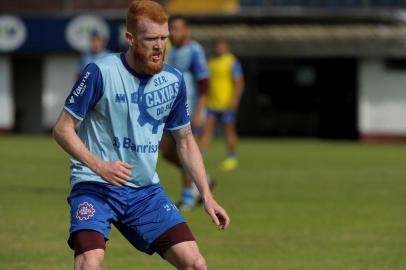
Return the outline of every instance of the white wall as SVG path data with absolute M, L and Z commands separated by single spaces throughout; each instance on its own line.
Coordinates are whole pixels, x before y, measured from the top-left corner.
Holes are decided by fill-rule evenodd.
M 43 71 L 43 80 L 44 86 L 42 95 L 43 113 L 43 117 L 42 124 L 45 129 L 51 129 L 63 107 L 64 102 L 66 98 L 77 78 L 79 65 L 79 58 L 71 55 L 55 55 L 47 55 L 44 60 Z
M 9 57 L 5 56 L 0 56 L 0 129 L 6 129 L 4 130 L 12 129 L 14 125 L 15 121 L 14 114 L 14 100 L 12 91 L 11 86 L 12 74 L 11 67 L 11 63 Z
M 359 70 L 359 128 L 361 134 L 406 135 L 406 70 L 387 70 L 383 59 L 369 59 L 360 61 Z

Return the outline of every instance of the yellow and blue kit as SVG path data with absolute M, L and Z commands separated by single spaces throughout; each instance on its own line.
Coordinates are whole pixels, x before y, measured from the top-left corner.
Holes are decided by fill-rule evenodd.
M 238 60 L 232 53 L 227 53 L 220 56 L 215 56 L 210 58 L 208 62 L 209 71 L 210 77 L 209 88 L 209 92 L 207 98 L 207 108 L 211 110 L 218 111 L 225 111 L 229 110 L 234 94 L 234 80 L 242 77 L 242 69 L 240 64 Z

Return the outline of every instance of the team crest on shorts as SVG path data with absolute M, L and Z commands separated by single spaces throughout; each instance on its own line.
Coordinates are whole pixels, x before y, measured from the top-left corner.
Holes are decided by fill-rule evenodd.
M 76 218 L 80 220 L 87 220 L 90 218 L 94 216 L 95 210 L 92 204 L 89 204 L 88 202 L 84 202 L 80 204 L 79 205 L 76 214 Z

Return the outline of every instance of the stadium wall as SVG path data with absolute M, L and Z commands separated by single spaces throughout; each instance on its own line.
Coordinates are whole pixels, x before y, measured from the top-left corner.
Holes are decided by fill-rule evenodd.
M 307 136 L 342 139 L 355 139 L 359 137 L 364 140 L 380 139 L 384 137 L 401 138 L 406 134 L 406 122 L 402 117 L 406 111 L 406 93 L 402 88 L 406 82 L 406 69 L 388 65 L 384 51 L 374 46 L 380 42 L 375 41 L 372 51 L 366 51 L 363 56 L 359 51 L 348 51 L 346 46 L 365 48 L 354 45 L 358 38 L 351 36 L 342 43 L 326 41 L 317 42 L 309 38 L 317 27 L 303 28 L 293 32 L 297 27 L 285 25 L 279 29 L 270 28 L 260 25 L 257 38 L 244 39 L 246 35 L 238 32 L 248 28 L 244 25 L 217 27 L 223 31 L 230 29 L 230 37 L 235 36 L 240 38 L 232 43 L 232 47 L 242 61 L 247 83 L 241 110 L 240 123 L 249 123 L 238 126 L 242 135 L 291 136 Z M 2 31 L 13 35 L 0 38 L 0 78 L 0 130 L 14 130 L 18 132 L 37 132 L 50 130 L 60 111 L 63 103 L 75 80 L 78 73 L 79 54 L 87 46 L 82 42 L 87 40 L 90 30 L 97 27 L 109 37 L 108 47 L 113 51 L 125 50 L 123 39 L 124 23 L 122 19 L 89 16 L 61 17 L 15 17 L 11 18 L 6 16 L 0 20 L 0 28 L 10 27 L 10 21 L 14 23 L 12 31 Z M 208 52 L 212 41 L 219 35 L 212 32 L 213 25 L 204 31 L 204 22 L 194 21 L 193 27 L 196 38 L 203 43 Z M 313 70 L 315 75 L 310 82 L 299 82 Z M 396 45 L 405 43 L 390 39 L 384 43 Z M 13 36 L 15 42 L 10 45 L 10 41 Z M 402 59 L 398 54 L 394 59 Z M 279 41 L 277 37 L 286 37 Z M 267 49 L 262 51 L 259 45 Z M 279 79 L 279 85 L 274 82 Z
M 0 55 L 0 113 L 1 117 L 0 118 L 0 130 L 10 130 L 14 125 L 14 100 L 12 90 L 11 73 L 12 75 L 10 57 L 4 55 Z
M 363 141 L 406 141 L 406 123 L 405 119 L 406 111 L 406 93 L 405 89 L 406 81 L 406 67 L 399 66 L 395 67 L 391 67 L 390 63 L 384 59 L 372 59 L 361 59 L 359 66 L 359 123 L 359 128 L 360 136 Z
M 44 86 L 43 85 L 42 104 L 43 110 L 42 125 L 45 130 L 50 130 L 56 121 L 59 114 L 63 107 L 64 101 L 68 95 L 79 73 L 78 66 L 79 68 L 79 56 L 75 54 L 51 54 L 44 57 L 43 71 L 42 69 Z

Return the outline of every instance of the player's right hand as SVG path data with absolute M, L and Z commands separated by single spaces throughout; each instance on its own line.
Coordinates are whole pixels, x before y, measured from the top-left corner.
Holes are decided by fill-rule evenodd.
M 132 174 L 131 170 L 134 166 L 130 164 L 120 161 L 100 161 L 100 163 L 97 169 L 96 173 L 102 177 L 103 179 L 112 184 L 117 186 L 121 186 L 127 183 L 130 178 Z

